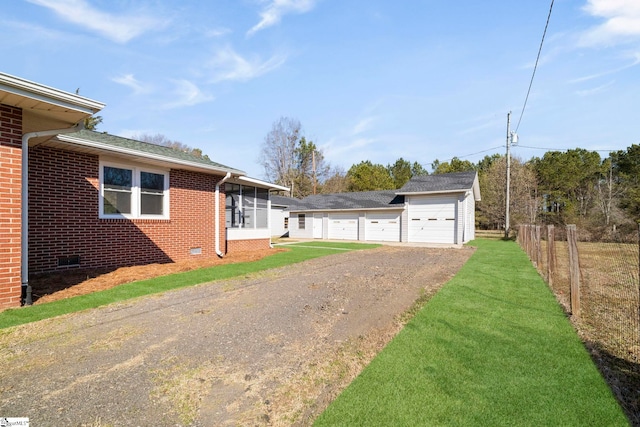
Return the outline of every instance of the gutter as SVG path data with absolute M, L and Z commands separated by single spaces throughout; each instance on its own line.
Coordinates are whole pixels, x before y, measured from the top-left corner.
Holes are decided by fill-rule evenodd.
M 28 252 L 29 248 L 28 243 L 28 215 L 29 211 L 28 204 L 28 143 L 31 138 L 49 136 L 53 136 L 59 134 L 76 132 L 84 129 L 84 120 L 82 120 L 74 126 L 70 128 L 47 130 L 27 133 L 22 136 L 22 166 L 21 211 L 21 298 L 23 305 L 33 305 L 32 294 L 32 289 L 28 281 L 29 274 L 28 267 Z
M 217 183 L 215 187 L 215 252 L 220 258 L 224 258 L 224 253 L 221 252 L 220 247 L 220 221 L 219 190 L 221 185 L 231 177 L 231 172 L 227 172 L 227 174 Z

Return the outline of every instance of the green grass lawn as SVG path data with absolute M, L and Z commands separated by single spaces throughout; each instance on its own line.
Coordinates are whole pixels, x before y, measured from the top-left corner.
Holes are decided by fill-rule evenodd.
M 471 426 L 628 426 L 626 418 L 555 299 L 526 256 L 513 241 L 476 240 L 477 251 L 458 273 L 408 324 L 316 421 L 315 426 Z
M 288 245 L 289 251 L 277 253 L 266 257 L 258 261 L 222 265 L 159 277 L 152 279 L 124 284 L 107 290 L 47 303 L 7 310 L 0 312 L 0 329 L 101 306 L 142 296 L 199 284 L 241 276 L 300 262 L 310 259 L 337 253 L 344 253 L 345 249 L 355 250 L 376 247 L 375 245 L 344 243 L 337 249 L 326 248 L 319 245 L 313 248 Z

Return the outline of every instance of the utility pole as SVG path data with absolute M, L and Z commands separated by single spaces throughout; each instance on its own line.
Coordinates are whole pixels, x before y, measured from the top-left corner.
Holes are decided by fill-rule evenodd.
M 510 169 L 511 165 L 510 148 L 511 139 L 510 124 L 511 110 L 507 117 L 506 147 L 506 183 L 505 206 L 505 239 L 509 239 L 510 227 Z
M 317 182 L 316 173 L 316 165 L 315 154 L 315 150 L 313 150 L 312 153 L 312 160 L 313 180 L 313 195 L 316 195 L 316 180 Z

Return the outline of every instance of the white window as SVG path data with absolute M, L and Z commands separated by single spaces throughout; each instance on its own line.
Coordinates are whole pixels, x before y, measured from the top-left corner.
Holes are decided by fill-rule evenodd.
M 138 218 L 169 219 L 169 172 L 143 166 L 101 162 L 99 175 L 100 185 L 99 218 L 123 218 L 134 219 Z

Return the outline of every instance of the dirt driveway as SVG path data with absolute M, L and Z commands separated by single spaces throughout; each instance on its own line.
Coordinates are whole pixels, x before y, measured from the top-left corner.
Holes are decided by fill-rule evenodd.
M 243 278 L 202 285 L 0 331 L 0 417 L 29 417 L 33 426 L 140 426 L 309 425 L 314 418 L 392 337 L 401 328 L 401 315 L 424 293 L 431 295 L 458 270 L 472 253 L 472 249 L 435 249 L 385 246 L 377 249 L 333 255 Z

